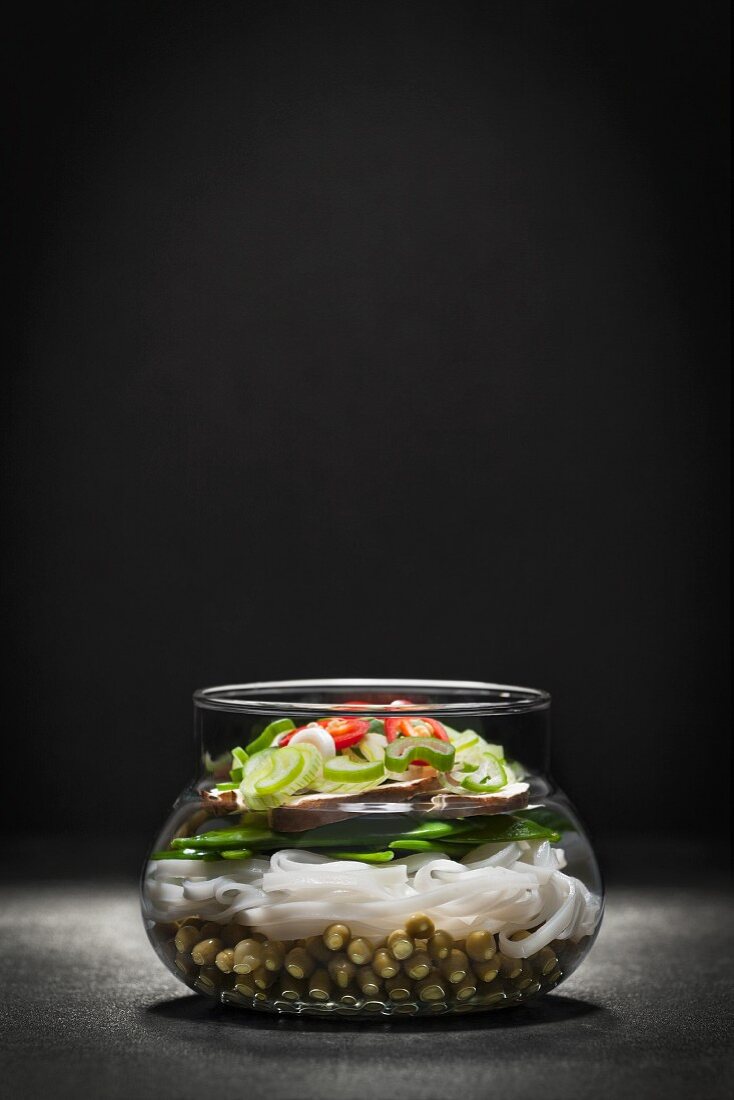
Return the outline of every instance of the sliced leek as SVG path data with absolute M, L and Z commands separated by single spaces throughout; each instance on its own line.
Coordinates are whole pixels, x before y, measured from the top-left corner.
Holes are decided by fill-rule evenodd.
M 282 805 L 291 796 L 309 787 L 321 772 L 322 758 L 318 750 L 311 744 L 302 744 L 295 747 L 263 750 L 248 760 L 240 789 L 247 805 L 251 810 L 263 810 Z
M 343 755 L 324 762 L 323 769 L 324 779 L 341 784 L 373 784 L 382 779 L 385 773 L 385 768 L 382 760 L 359 760 Z

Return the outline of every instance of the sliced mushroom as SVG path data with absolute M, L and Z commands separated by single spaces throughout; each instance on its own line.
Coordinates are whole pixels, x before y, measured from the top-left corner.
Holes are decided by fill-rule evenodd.
M 492 793 L 482 794 L 442 792 L 434 795 L 426 812 L 428 816 L 442 818 L 461 818 L 470 816 L 498 814 L 527 807 L 529 800 L 529 784 L 522 782 L 507 785 L 504 789 Z
M 388 782 L 370 791 L 354 794 L 325 794 L 315 793 L 292 799 L 289 803 L 270 810 L 268 815 L 270 827 L 275 831 L 298 832 L 339 821 L 350 819 L 357 808 L 365 807 L 365 811 L 369 812 L 370 806 L 381 803 L 406 802 L 416 796 L 424 795 L 436 790 L 441 784 L 434 774 L 401 782 Z M 345 804 L 352 808 L 345 810 L 341 809 Z
M 219 816 L 228 814 L 246 809 L 239 790 L 219 791 L 212 789 L 200 791 L 202 803 L 211 814 Z

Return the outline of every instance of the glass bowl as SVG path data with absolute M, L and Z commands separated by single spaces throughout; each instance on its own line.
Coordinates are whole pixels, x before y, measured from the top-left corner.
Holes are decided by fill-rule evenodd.
M 203 689 L 194 694 L 197 776 L 178 798 L 144 866 L 141 905 L 148 935 L 161 960 L 190 988 L 228 1004 L 280 1013 L 369 1017 L 430 1015 L 488 1010 L 523 1004 L 557 987 L 583 960 L 597 934 L 603 910 L 602 882 L 589 841 L 573 807 L 548 774 L 550 697 L 540 690 L 472 682 L 373 680 L 312 680 L 250 684 Z

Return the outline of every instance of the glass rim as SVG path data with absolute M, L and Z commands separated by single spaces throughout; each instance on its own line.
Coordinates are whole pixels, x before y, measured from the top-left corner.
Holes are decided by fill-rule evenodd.
M 233 713 L 327 715 L 342 716 L 346 715 L 395 716 L 396 710 L 392 704 L 367 702 L 362 708 L 354 703 L 259 698 L 257 694 L 298 691 L 313 692 L 320 690 L 356 693 L 361 690 L 395 692 L 396 700 L 415 691 L 440 694 L 487 695 L 493 698 L 462 699 L 456 702 L 411 703 L 400 706 L 400 714 L 443 714 L 448 715 L 471 714 L 482 716 L 517 714 L 548 709 L 551 701 L 550 693 L 541 689 L 479 681 L 355 678 L 307 679 L 253 682 L 200 688 L 193 693 L 195 708 Z

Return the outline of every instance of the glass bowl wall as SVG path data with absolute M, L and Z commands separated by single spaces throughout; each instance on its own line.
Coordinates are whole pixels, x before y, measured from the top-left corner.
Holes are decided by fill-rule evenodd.
M 142 876 L 142 910 L 150 942 L 169 969 L 190 988 L 228 1004 L 277 1012 L 355 1016 L 426 1015 L 496 1009 L 524 1003 L 558 986 L 586 956 L 598 931 L 603 909 L 602 883 L 589 840 L 570 802 L 549 774 L 550 698 L 538 690 L 480 683 L 410 681 L 332 680 L 253 684 L 204 689 L 194 694 L 196 775 L 178 799 L 153 846 Z M 421 761 L 372 790 L 331 783 L 293 793 L 280 805 L 249 805 L 241 783 L 243 766 L 276 730 L 320 726 L 335 731 L 368 720 L 380 746 L 394 717 L 408 718 L 407 731 L 447 730 L 458 755 L 475 735 L 504 761 L 506 784 L 490 796 L 442 786 L 445 776 Z M 359 745 L 342 753 L 359 760 Z

